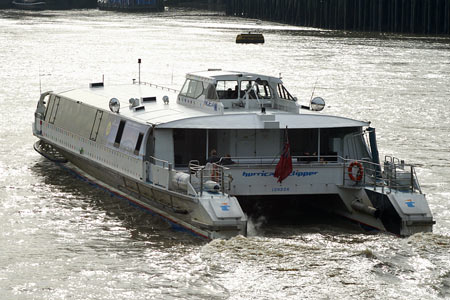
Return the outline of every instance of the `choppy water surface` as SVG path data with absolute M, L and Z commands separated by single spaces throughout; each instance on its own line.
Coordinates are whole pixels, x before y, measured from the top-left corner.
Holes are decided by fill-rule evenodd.
M 94 10 L 46 12 L 36 12 L 0 11 L 0 112 L 0 299 L 328 299 L 442 299 L 450 297 L 450 40 L 386 35 L 354 34 L 284 26 L 278 24 L 215 16 L 208 13 L 176 11 L 153 15 L 104 12 Z M 130 82 L 137 77 L 137 58 L 142 58 L 142 76 L 144 80 L 167 85 L 181 85 L 186 72 L 211 68 L 252 71 L 282 76 L 289 90 L 306 104 L 316 83 L 315 94 L 327 99 L 327 112 L 370 121 L 377 130 L 381 155 L 394 155 L 418 164 L 418 175 L 437 222 L 434 233 L 401 238 L 385 234 L 369 234 L 345 220 L 322 217 L 300 220 L 300 226 L 279 225 L 268 228 L 255 223 L 250 236 L 209 242 L 174 231 L 165 223 L 80 180 L 39 156 L 32 148 L 31 121 L 40 90 L 59 90 L 86 85 L 105 76 L 106 84 Z M 246 30 L 262 30 L 266 39 L 265 45 L 235 45 L 235 35 Z

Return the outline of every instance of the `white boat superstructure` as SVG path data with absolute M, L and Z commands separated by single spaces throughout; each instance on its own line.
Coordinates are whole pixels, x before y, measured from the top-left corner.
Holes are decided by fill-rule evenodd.
M 379 161 L 374 129 L 366 122 L 319 113 L 326 104 L 321 98 L 314 98 L 308 106 L 303 106 L 288 92 L 280 78 L 242 72 L 210 70 L 188 74 L 180 92 L 142 82 L 119 86 L 106 86 L 102 83 L 58 93 L 48 92 L 40 96 L 32 131 L 40 139 L 35 148 L 46 157 L 61 162 L 67 161 L 76 169 L 141 206 L 179 225 L 207 238 L 227 237 L 239 234 L 246 235 L 247 214 L 275 212 L 281 215 L 292 210 L 318 208 L 328 210 L 374 228 L 404 236 L 431 231 L 434 222 L 425 197 L 422 193 L 413 166 L 391 157 L 386 157 L 382 165 Z M 288 160 L 291 167 L 283 180 L 273 177 L 288 137 L 290 150 Z M 218 153 L 217 158 L 208 157 L 213 149 Z

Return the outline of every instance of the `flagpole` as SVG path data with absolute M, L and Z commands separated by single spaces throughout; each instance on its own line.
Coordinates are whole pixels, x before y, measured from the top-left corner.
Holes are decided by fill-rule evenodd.
M 206 161 L 208 161 L 209 151 L 209 131 L 210 130 L 206 129 Z

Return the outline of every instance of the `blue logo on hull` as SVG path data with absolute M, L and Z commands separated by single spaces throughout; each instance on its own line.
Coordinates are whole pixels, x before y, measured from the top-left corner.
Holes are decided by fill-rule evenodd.
M 410 199 L 408 200 L 406 200 L 405 203 L 408 207 L 413 208 L 415 207 L 415 202 Z

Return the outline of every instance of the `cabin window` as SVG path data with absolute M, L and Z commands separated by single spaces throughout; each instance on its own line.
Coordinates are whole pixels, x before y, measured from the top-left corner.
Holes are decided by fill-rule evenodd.
M 278 84 L 278 89 L 279 97 L 283 99 L 295 101 L 294 97 L 292 96 L 282 84 Z
M 114 146 L 117 147 L 119 147 L 122 137 L 126 121 L 122 120 L 121 120 L 119 125 L 115 140 Z
M 143 133 L 139 133 L 139 134 L 135 148 L 134 153 L 136 155 L 138 155 L 142 144 L 143 138 Z
M 238 82 L 229 80 L 227 81 L 217 81 L 216 89 L 219 99 L 237 99 L 238 97 Z
M 51 110 L 51 108 L 54 104 L 54 100 L 55 96 L 53 95 L 51 95 L 48 100 L 47 107 L 46 105 L 45 118 Z
M 103 115 L 103 111 L 99 110 L 97 110 L 96 114 L 91 131 L 90 138 L 91 140 L 96 141 L 97 138 L 100 125 Z
M 192 98 L 197 98 L 201 96 L 203 94 L 204 90 L 203 84 L 202 82 L 197 80 L 187 79 L 180 93 L 183 97 L 184 96 Z
M 205 93 L 206 99 L 213 100 L 218 100 L 218 96 L 217 95 L 215 86 L 212 84 L 207 84 L 206 88 L 205 89 Z
M 187 92 L 189 87 L 189 84 L 191 80 L 187 79 L 189 80 L 186 80 L 180 92 L 180 95 L 187 96 Z
M 241 81 L 241 90 L 240 94 L 243 98 L 246 92 L 249 88 L 253 89 L 248 93 L 250 99 L 256 99 L 255 92 L 259 100 L 260 99 L 271 99 L 272 95 L 270 87 L 267 81 L 268 80 L 264 80 L 250 81 L 244 80 L 246 81 Z
M 60 97 L 56 96 L 55 97 L 52 103 L 50 113 L 49 123 L 54 124 L 56 117 L 57 112 L 59 107 L 60 101 Z

